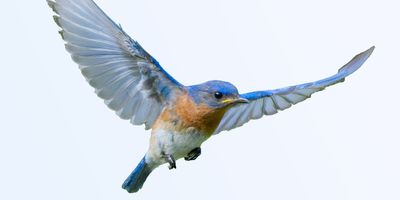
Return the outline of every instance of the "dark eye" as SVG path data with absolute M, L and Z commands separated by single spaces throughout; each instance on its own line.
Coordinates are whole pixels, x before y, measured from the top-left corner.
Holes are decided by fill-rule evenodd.
M 224 95 L 220 92 L 215 92 L 214 95 L 216 99 L 221 99 L 223 96 Z

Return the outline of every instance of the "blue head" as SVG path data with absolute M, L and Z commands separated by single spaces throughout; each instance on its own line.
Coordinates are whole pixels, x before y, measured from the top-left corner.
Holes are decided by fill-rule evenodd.
M 209 81 L 198 85 L 190 86 L 188 87 L 189 95 L 192 97 L 196 104 L 200 104 L 203 103 L 212 108 L 222 108 L 236 104 L 241 103 L 248 103 L 248 100 L 241 98 L 236 87 L 232 84 L 227 82 L 221 81 Z

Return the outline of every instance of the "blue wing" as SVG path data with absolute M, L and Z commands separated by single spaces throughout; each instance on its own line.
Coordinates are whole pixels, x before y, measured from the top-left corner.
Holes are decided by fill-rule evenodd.
M 130 119 L 132 124 L 137 125 L 145 124 L 147 129 L 150 128 L 160 113 L 163 107 L 169 100 L 170 95 L 174 92 L 182 89 L 182 85 L 174 79 L 165 71 L 162 68 L 157 61 L 142 48 L 137 42 L 132 39 L 114 22 L 91 0 L 59 0 L 53 1 L 47 0 L 49 5 L 57 15 L 54 18 L 56 22 L 62 29 L 60 33 L 66 42 L 65 46 L 75 62 L 79 65 L 82 73 L 90 84 L 95 88 L 98 96 L 104 100 L 108 107 L 115 111 L 122 119 Z
M 234 128 L 239 127 L 253 119 L 258 119 L 265 115 L 272 115 L 276 113 L 280 110 L 285 110 L 293 105 L 303 101 L 308 98 L 310 98 L 313 93 L 323 90 L 327 87 L 344 81 L 346 77 L 360 68 L 362 64 L 366 61 L 373 51 L 375 47 L 371 47 L 370 49 L 357 55 L 348 63 L 339 69 L 338 73 L 327 78 L 317 81 L 283 88 L 272 90 L 260 91 L 243 94 L 240 96 L 249 100 L 249 104 L 239 104 L 233 107 L 226 112 L 222 120 L 214 134 L 218 133 L 225 130 L 230 130 Z

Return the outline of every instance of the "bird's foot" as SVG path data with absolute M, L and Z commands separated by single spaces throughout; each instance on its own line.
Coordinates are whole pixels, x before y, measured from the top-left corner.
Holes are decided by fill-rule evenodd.
M 198 147 L 192 150 L 192 151 L 188 153 L 189 154 L 185 157 L 183 158 L 187 161 L 191 161 L 197 159 L 197 156 L 198 158 L 201 154 L 201 149 L 202 148 Z
M 165 161 L 169 163 L 169 167 L 170 171 L 172 169 L 176 169 L 176 163 L 175 158 L 171 155 L 164 155 L 164 159 L 167 160 Z

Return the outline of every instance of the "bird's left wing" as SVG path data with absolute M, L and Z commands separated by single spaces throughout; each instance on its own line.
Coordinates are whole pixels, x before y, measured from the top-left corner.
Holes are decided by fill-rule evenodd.
M 285 110 L 293 105 L 303 101 L 308 98 L 314 93 L 323 90 L 327 87 L 343 81 L 348 76 L 360 68 L 362 64 L 366 61 L 373 51 L 375 47 L 371 47 L 370 49 L 357 55 L 348 63 L 339 69 L 338 73 L 327 78 L 317 81 L 283 88 L 272 90 L 261 91 L 242 94 L 241 97 L 249 100 L 249 104 L 238 104 L 230 109 L 226 112 L 214 134 L 218 133 L 225 130 L 230 130 L 241 126 L 251 120 L 260 118 L 265 115 L 272 115 L 281 110 Z
M 98 96 L 104 100 L 108 107 L 115 111 L 123 119 L 129 119 L 133 125 L 138 125 L 145 124 L 146 128 L 150 128 L 169 99 L 172 93 L 182 89 L 182 85 L 170 76 L 151 55 L 146 52 L 137 42 L 132 39 L 124 32 L 120 26 L 115 23 L 91 0 L 47 0 L 49 5 L 57 15 L 54 18 L 56 22 L 62 29 L 60 33 L 66 42 L 65 46 L 71 55 L 73 59 L 80 67 L 82 73 L 88 81 L 90 85 L 94 87 Z

